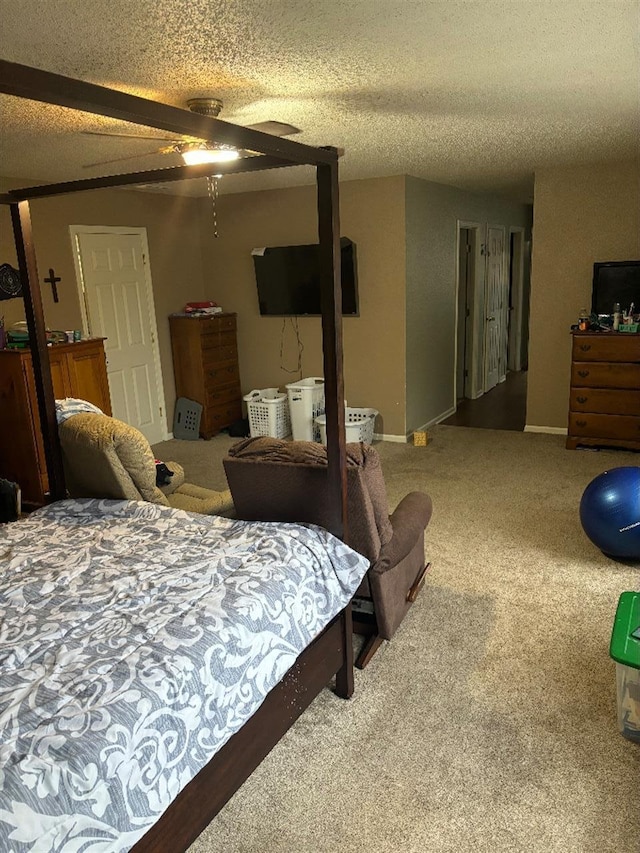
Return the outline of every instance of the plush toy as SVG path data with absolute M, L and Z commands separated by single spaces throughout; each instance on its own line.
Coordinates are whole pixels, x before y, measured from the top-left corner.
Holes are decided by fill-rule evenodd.
M 169 485 L 174 472 L 169 469 L 166 464 L 159 460 L 155 460 L 156 468 L 156 486 L 159 487 Z

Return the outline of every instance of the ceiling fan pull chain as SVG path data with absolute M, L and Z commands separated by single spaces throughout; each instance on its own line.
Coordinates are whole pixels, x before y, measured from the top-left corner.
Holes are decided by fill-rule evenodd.
M 211 201 L 214 237 L 218 238 L 217 211 L 217 203 L 219 195 L 218 180 L 216 176 L 206 176 L 208 194 Z

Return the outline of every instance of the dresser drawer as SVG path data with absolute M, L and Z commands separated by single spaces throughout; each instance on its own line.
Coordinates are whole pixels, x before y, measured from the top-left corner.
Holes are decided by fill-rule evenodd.
M 239 399 L 236 403 L 228 403 L 213 407 L 207 407 L 203 413 L 203 421 L 201 424 L 201 432 L 206 437 L 210 437 L 242 417 L 242 411 Z
M 205 404 L 207 408 L 219 406 L 219 405 L 239 402 L 241 397 L 239 384 L 234 382 L 231 386 L 222 386 L 206 392 L 205 400 Z
M 210 317 L 204 317 L 200 318 L 200 332 L 203 337 L 212 334 L 218 334 L 227 331 L 236 332 L 236 315 L 231 315 L 213 315 Z
M 640 335 L 630 334 L 621 334 L 604 333 L 593 335 L 574 335 L 573 339 L 572 354 L 573 361 L 630 362 L 640 362 Z
M 203 365 L 206 368 L 225 362 L 237 361 L 237 350 L 235 342 L 223 343 L 219 345 L 203 348 L 201 352 Z
M 635 415 L 640 416 L 640 390 L 614 390 L 584 387 L 572 387 L 570 395 L 570 410 L 577 412 L 606 413 L 610 414 Z
M 623 363 L 573 362 L 571 369 L 571 385 L 582 387 L 595 387 L 617 389 L 628 389 L 635 390 L 640 389 L 640 364 Z
M 640 416 L 603 414 L 569 412 L 569 435 L 608 439 L 629 439 L 640 441 Z
M 234 330 L 223 329 L 219 330 L 212 329 L 200 336 L 200 347 L 203 352 L 223 346 L 236 346 L 236 334 Z
M 204 386 L 205 394 L 222 386 L 226 386 L 236 384 L 239 386 L 239 366 L 236 360 L 217 364 L 204 370 Z

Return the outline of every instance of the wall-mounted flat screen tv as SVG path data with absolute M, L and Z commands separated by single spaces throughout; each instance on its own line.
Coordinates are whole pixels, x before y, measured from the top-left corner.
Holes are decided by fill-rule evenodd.
M 318 244 L 271 247 L 253 251 L 253 257 L 260 312 L 262 316 L 296 316 L 321 314 L 319 249 Z M 358 300 L 356 246 L 350 239 L 344 237 L 340 239 L 341 253 L 342 315 L 358 315 Z
M 640 311 L 640 259 L 631 261 L 599 262 L 594 263 L 592 298 L 592 313 L 604 315 L 613 313 L 615 303 L 619 303 L 623 311 L 628 311 L 632 302 L 635 306 L 634 312 Z

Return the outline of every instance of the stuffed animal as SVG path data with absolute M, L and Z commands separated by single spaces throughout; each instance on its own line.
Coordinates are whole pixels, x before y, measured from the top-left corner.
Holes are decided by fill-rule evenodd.
M 169 469 L 166 464 L 159 460 L 155 460 L 156 468 L 156 486 L 159 487 L 169 485 L 174 472 Z

